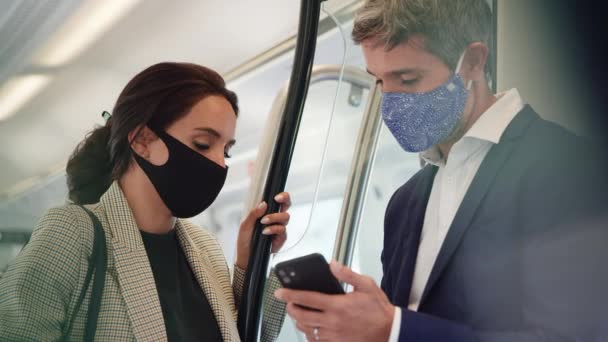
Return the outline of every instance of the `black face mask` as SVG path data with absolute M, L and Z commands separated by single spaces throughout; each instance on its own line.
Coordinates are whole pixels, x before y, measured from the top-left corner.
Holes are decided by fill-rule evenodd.
M 152 164 L 133 151 L 133 155 L 136 161 L 146 174 L 156 189 L 165 204 L 176 218 L 188 218 L 198 215 L 210 206 L 214 201 L 225 183 L 228 167 L 224 168 L 193 150 L 165 132 L 154 130 L 167 147 L 169 154 L 167 162 L 163 165 L 159 166 Z

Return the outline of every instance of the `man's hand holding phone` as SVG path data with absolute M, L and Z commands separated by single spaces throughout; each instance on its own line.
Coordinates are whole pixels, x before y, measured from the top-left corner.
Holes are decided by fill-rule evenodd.
M 296 322 L 297 328 L 306 334 L 307 338 L 312 341 L 387 341 L 390 334 L 395 308 L 390 302 L 383 291 L 376 284 L 372 278 L 355 273 L 351 269 L 332 260 L 330 267 L 331 272 L 337 280 L 354 286 L 354 290 L 346 294 L 329 294 L 311 291 L 284 288 L 276 290 L 275 295 L 278 299 L 287 303 L 287 312 Z M 306 309 L 302 307 L 310 308 L 314 310 Z

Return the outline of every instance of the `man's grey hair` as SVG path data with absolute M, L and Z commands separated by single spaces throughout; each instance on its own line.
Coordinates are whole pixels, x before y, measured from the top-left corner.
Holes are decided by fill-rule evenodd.
M 488 61 L 492 60 L 492 13 L 486 0 L 366 0 L 363 6 L 358 12 L 355 19 L 352 34 L 352 38 L 356 44 L 369 40 L 377 44 L 384 44 L 388 51 L 397 45 L 405 42 L 414 35 L 420 35 L 424 40 L 424 48 L 442 60 L 454 71 L 461 54 L 468 45 L 474 42 L 482 42 L 490 48 Z M 491 76 L 490 63 L 486 64 L 486 74 Z

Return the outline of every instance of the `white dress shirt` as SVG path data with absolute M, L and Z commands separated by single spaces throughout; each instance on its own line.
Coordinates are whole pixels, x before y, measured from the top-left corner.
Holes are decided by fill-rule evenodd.
M 439 167 L 434 180 L 425 214 L 408 306 L 408 310 L 417 311 L 427 282 L 441 247 L 461 203 L 471 183 L 481 164 L 491 147 L 499 142 L 503 133 L 512 120 L 524 108 L 524 103 L 516 88 L 496 95 L 497 101 L 483 113 L 465 135 L 451 147 L 447 161 L 442 155 L 438 148 L 434 146 L 420 154 L 426 162 Z M 401 312 L 400 308 L 396 306 L 394 319 L 389 342 L 397 341 L 400 329 Z

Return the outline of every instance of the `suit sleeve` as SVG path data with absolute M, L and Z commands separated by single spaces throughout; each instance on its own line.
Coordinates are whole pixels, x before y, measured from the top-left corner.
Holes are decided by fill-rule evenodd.
M 0 336 L 2 340 L 33 341 L 60 340 L 69 312 L 71 298 L 77 286 L 81 267 L 80 263 L 86 260 L 81 243 L 81 235 L 77 220 L 68 209 L 51 209 L 40 221 L 29 242 L 19 254 L 0 280 Z
M 538 326 L 521 330 L 503 331 L 475 331 L 471 327 L 423 313 L 415 312 L 402 308 L 402 316 L 399 339 L 399 342 L 407 342 L 422 341 L 437 342 L 441 341 L 448 342 L 545 342 L 564 342 L 587 341 L 596 341 L 594 340 L 580 339 L 579 336 L 565 336 L 549 329 Z M 601 335 L 605 337 L 608 335 Z
M 564 166 L 559 169 L 564 175 L 550 177 L 538 171 L 528 178 L 522 198 L 522 211 L 517 214 L 527 218 L 520 228 L 523 235 L 521 246 L 516 252 L 521 258 L 521 276 L 513 281 L 515 286 L 521 287 L 521 292 L 514 300 L 521 302 L 521 324 L 515 329 L 485 330 L 402 308 L 402 317 L 399 342 L 428 341 L 524 342 L 543 341 L 567 342 L 582 341 L 608 341 L 608 297 L 605 292 L 608 287 L 608 272 L 606 268 L 608 253 L 606 246 L 608 239 L 608 215 L 596 216 L 598 203 L 606 213 L 606 193 L 602 187 L 601 193 L 595 194 L 589 182 L 598 182 L 594 176 L 589 180 L 578 178 Z
M 386 260 L 387 260 L 387 254 L 389 250 L 392 250 L 391 246 L 388 246 L 388 240 L 384 239 L 383 245 L 383 249 L 381 253 L 381 262 L 383 270 L 383 275 L 381 281 L 381 288 L 389 297 L 392 292 L 392 288 L 390 285 L 389 272 Z M 395 191 L 389 200 L 385 214 L 384 223 L 384 235 L 385 237 L 391 234 L 391 232 L 386 231 L 391 228 L 390 219 L 394 201 L 401 188 L 399 190 Z
M 513 280 L 513 287 L 521 289 L 512 300 L 520 303 L 519 323 L 512 328 L 493 329 L 487 327 L 481 330 L 473 324 L 457 322 L 421 312 L 413 312 L 402 306 L 401 325 L 399 331 L 399 342 L 429 341 L 458 342 L 547 342 L 608 341 L 608 317 L 606 313 L 608 298 L 605 293 L 608 286 L 608 272 L 606 266 L 608 251 L 605 246 L 608 239 L 608 217 L 599 218 L 592 222 L 587 222 L 585 218 L 593 218 L 599 203 L 605 214 L 606 191 L 596 192 L 585 180 L 575 176 L 579 169 L 586 170 L 581 164 L 545 163 L 531 167 L 525 180 L 516 211 L 508 214 L 522 217 L 521 223 L 517 228 L 521 236 L 521 244 L 513 251 L 521 260 L 520 276 Z M 382 287 L 387 294 L 392 293 L 395 284 L 383 259 L 384 275 Z M 386 240 L 384 257 L 403 252 L 397 247 L 387 248 Z M 597 187 L 599 175 L 587 178 Z M 551 165 L 551 173 L 544 172 Z M 386 212 L 389 217 L 391 204 Z
M 556 225 L 553 229 L 528 235 L 518 252 L 522 257 L 521 277 L 513 280 L 515 286 L 521 287 L 521 292 L 513 300 L 521 302 L 520 324 L 512 329 L 490 329 L 480 330 L 475 327 L 402 308 L 402 316 L 399 342 L 430 341 L 462 342 L 466 341 L 487 342 L 521 342 L 544 341 L 564 342 L 585 341 L 608 341 L 608 317 L 606 313 L 608 298 L 605 294 L 605 290 L 608 286 L 608 272 L 605 265 L 608 260 L 608 253 L 604 243 L 608 240 L 608 217 L 592 223 Z

